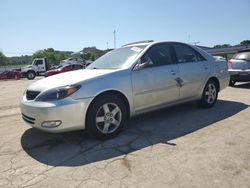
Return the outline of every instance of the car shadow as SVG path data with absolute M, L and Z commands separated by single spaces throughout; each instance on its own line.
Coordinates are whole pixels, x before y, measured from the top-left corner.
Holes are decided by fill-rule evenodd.
M 250 82 L 246 83 L 239 83 L 233 87 L 237 88 L 246 89 L 250 89 Z
M 80 131 L 58 134 L 52 134 L 43 132 L 32 128 L 25 131 L 21 138 L 21 145 L 28 155 L 40 162 L 47 165 L 56 166 L 79 166 L 88 164 L 125 155 L 135 151 L 161 143 L 169 145 L 174 148 L 176 144 L 171 142 L 171 140 L 181 137 L 205 127 L 210 126 L 217 122 L 225 119 L 240 112 L 248 107 L 248 105 L 237 102 L 222 100 L 218 100 L 218 103 L 213 108 L 207 109 L 199 109 L 195 103 L 188 103 L 160 110 L 133 118 L 127 125 L 125 129 L 115 138 L 105 141 L 101 141 L 87 137 L 84 131 Z

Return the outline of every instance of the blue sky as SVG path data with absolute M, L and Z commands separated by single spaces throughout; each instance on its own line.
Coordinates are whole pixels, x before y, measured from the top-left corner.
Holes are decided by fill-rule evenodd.
M 0 49 L 5 55 L 9 56 L 33 53 L 38 50 L 50 47 L 59 50 L 80 51 L 83 47 L 92 46 L 102 49 L 107 49 L 107 41 L 109 44 L 109 48 L 113 48 L 113 32 L 115 28 L 117 32 L 117 46 L 130 42 L 148 39 L 152 39 L 158 41 L 167 41 L 200 42 L 199 45 L 210 46 L 227 43 L 234 45 L 245 39 L 250 39 L 250 0 L 153 0 L 53 0 L 0 0 Z

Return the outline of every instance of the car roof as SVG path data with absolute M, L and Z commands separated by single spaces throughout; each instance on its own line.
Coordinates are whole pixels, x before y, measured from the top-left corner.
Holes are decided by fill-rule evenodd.
M 156 44 L 165 43 L 176 43 L 183 44 L 191 46 L 195 46 L 187 43 L 174 41 L 156 41 L 156 42 L 152 40 L 145 40 L 147 41 L 143 41 L 135 42 L 123 45 L 122 47 L 126 47 L 141 46 L 149 46 L 149 45 L 151 46 Z

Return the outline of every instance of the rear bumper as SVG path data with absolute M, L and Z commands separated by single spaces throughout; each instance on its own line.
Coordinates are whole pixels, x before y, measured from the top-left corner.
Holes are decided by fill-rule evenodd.
M 235 81 L 242 82 L 246 81 L 250 81 L 250 69 L 246 69 L 248 70 L 229 70 L 230 76 L 230 80 Z

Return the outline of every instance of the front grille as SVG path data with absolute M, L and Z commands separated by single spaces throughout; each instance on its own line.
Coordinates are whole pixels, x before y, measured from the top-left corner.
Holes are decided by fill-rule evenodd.
M 28 90 L 26 92 L 26 99 L 29 100 L 33 100 L 38 96 L 40 92 L 36 91 L 32 91 Z
M 30 124 L 34 124 L 35 122 L 35 118 L 30 117 L 26 115 L 25 116 L 22 112 L 22 117 L 24 121 Z

